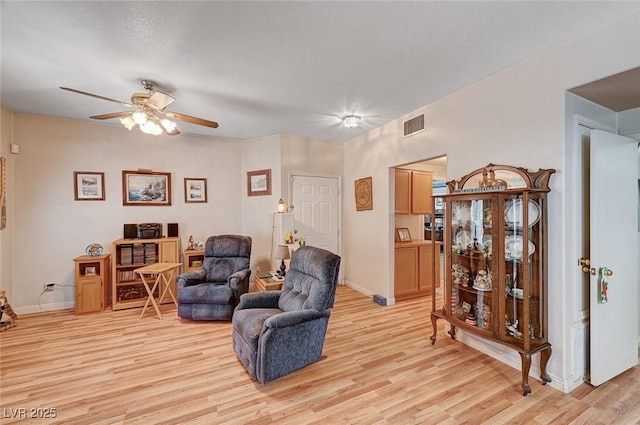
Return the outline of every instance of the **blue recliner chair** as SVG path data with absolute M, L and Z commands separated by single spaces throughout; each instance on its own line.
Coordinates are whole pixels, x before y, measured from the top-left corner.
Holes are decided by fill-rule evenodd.
M 252 379 L 265 383 L 283 376 L 318 360 L 322 354 L 328 323 L 335 297 L 341 258 L 326 250 L 310 246 L 302 246 L 294 252 L 282 289 L 278 291 L 268 291 L 243 294 L 232 318 L 233 330 L 233 346 L 237 356 L 248 372 Z
M 209 237 L 205 245 L 204 261 L 202 269 L 182 274 L 177 277 L 177 287 L 178 313 L 179 317 L 194 320 L 230 320 L 241 295 L 249 291 L 250 259 L 252 241 L 251 237 L 236 235 L 219 235 Z

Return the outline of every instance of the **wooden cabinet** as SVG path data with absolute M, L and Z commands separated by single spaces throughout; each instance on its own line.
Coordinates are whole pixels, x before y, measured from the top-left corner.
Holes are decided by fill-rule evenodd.
M 147 298 L 147 293 L 140 277 L 134 270 L 143 266 L 160 262 L 173 263 L 181 263 L 180 246 L 180 237 L 167 237 L 154 239 L 120 239 L 113 242 L 114 254 L 112 281 L 112 294 L 113 310 L 117 310 L 143 306 Z M 175 282 L 171 282 L 171 290 L 176 294 Z M 173 302 L 170 298 L 162 302 Z
M 433 266 L 435 261 L 436 272 L 435 277 L 435 288 L 439 283 L 439 244 L 433 244 L 430 242 L 417 240 L 410 242 L 398 242 L 395 246 L 394 277 L 394 297 L 397 301 L 410 298 L 427 295 L 432 293 L 434 275 L 433 274 L 434 269 Z M 434 245 L 438 255 L 434 260 L 433 255 Z
M 433 210 L 432 205 L 432 192 L 433 178 L 431 172 L 397 168 L 395 171 L 395 214 L 413 214 L 417 215 L 424 214 L 432 214 Z
M 448 182 L 450 194 L 445 196 L 445 288 L 442 308 L 432 311 L 433 334 L 432 343 L 436 342 L 436 321 L 441 318 L 451 322 L 450 336 L 455 339 L 457 328 L 509 347 L 519 352 L 522 363 L 522 391 L 524 396 L 531 392 L 528 380 L 532 354 L 540 353 L 541 383 L 551 382 L 545 368 L 552 353 L 547 331 L 547 202 L 548 182 L 554 170 L 540 170 L 534 173 L 522 168 L 490 164 L 456 181 Z
M 111 256 L 109 253 L 96 256 L 83 255 L 74 259 L 75 265 L 75 314 L 79 314 L 102 311 L 110 304 L 110 288 L 111 282 L 110 273 L 111 263 L 110 265 Z
M 204 250 L 184 250 L 184 271 L 187 272 L 193 271 L 201 269 L 204 261 Z

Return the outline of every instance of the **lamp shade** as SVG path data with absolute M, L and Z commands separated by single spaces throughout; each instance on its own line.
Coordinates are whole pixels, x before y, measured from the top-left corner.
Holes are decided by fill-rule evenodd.
M 285 245 L 278 245 L 276 249 L 275 256 L 276 259 L 291 259 L 289 247 Z

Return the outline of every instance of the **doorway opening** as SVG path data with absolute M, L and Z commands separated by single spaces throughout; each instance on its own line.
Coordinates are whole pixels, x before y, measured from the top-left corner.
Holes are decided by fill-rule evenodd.
M 638 293 L 640 271 L 637 260 L 637 248 L 640 243 L 640 229 L 636 219 L 618 218 L 617 210 L 638 212 L 637 200 L 638 194 L 636 181 L 640 172 L 640 154 L 633 140 L 628 140 L 623 154 L 618 153 L 613 160 L 604 161 L 608 144 L 604 145 L 604 151 L 594 151 L 593 130 L 610 133 L 615 141 L 616 134 L 628 136 L 636 140 L 640 138 L 640 102 L 628 103 L 631 99 L 640 99 L 630 93 L 640 93 L 640 67 L 626 72 L 572 89 L 566 95 L 566 121 L 573 124 L 567 135 L 567 193 L 575 195 L 567 197 L 567 217 L 574 217 L 565 230 L 569 245 L 566 270 L 570 283 L 567 295 L 571 308 L 568 312 L 571 325 L 571 352 L 569 365 L 573 378 L 571 390 L 587 381 L 597 386 L 626 369 L 615 370 L 606 365 L 618 365 L 624 363 L 618 356 L 622 355 L 634 365 L 638 362 L 638 337 L 640 300 L 629 291 L 620 298 L 621 279 L 630 280 L 633 294 Z M 611 290 L 606 304 L 601 301 L 601 285 L 610 280 Z M 606 267 L 612 267 L 613 263 L 621 270 L 609 279 L 602 274 Z M 597 197 L 599 192 L 618 194 L 604 202 Z M 603 242 L 600 233 L 616 235 L 611 242 Z M 634 299 L 631 303 L 616 307 L 616 299 Z M 608 317 L 611 309 L 626 317 L 617 319 Z M 614 253 L 615 260 L 602 258 L 602 251 Z M 613 344 L 605 340 L 612 335 L 618 335 Z M 625 263 L 616 263 L 619 258 L 632 257 Z M 611 148 L 618 142 L 611 141 Z M 604 180 L 604 188 L 599 189 Z
M 434 281 L 436 288 L 440 287 L 443 274 L 443 255 L 442 251 L 444 227 L 444 208 L 441 195 L 446 193 L 447 166 L 447 156 L 442 156 L 396 166 L 391 171 L 391 192 L 395 201 L 393 236 L 394 244 L 392 269 L 394 278 L 391 284 L 394 302 L 412 298 L 433 295 Z M 399 232 L 406 237 L 399 238 Z

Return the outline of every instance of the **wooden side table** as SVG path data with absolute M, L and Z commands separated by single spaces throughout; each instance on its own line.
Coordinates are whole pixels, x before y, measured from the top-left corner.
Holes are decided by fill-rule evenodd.
M 184 250 L 184 264 L 185 272 L 188 272 L 197 270 L 202 269 L 203 264 L 204 260 L 204 250 Z
M 265 291 L 280 290 L 282 287 L 283 282 L 284 284 L 284 279 L 279 280 L 272 278 L 260 278 L 256 276 L 254 281 L 255 285 L 254 287 L 256 291 Z
M 176 307 L 178 307 L 177 301 L 171 289 L 171 283 L 176 277 L 176 273 L 181 267 L 183 263 L 155 263 L 134 270 L 140 275 L 148 296 L 140 316 L 142 318 L 150 302 L 153 306 L 159 318 L 163 319 L 159 307 L 159 305 L 168 291 Z M 154 293 L 157 287 L 160 292 L 162 285 L 164 282 L 164 288 L 157 302 L 154 295 Z M 155 280 L 151 289 L 147 280 L 155 276 Z

